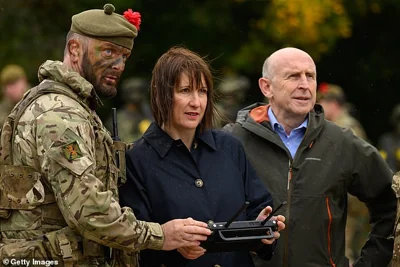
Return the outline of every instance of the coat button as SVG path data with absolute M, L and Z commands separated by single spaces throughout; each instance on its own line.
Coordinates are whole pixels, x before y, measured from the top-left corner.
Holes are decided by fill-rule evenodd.
M 201 188 L 203 185 L 204 184 L 202 179 L 196 179 L 195 182 L 195 186 L 199 188 Z

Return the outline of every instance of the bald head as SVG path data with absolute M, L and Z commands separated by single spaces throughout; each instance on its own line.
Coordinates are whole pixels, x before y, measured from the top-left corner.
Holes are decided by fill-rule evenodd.
M 271 54 L 265 61 L 263 65 L 262 72 L 262 77 L 271 79 L 275 76 L 275 72 L 276 68 L 280 66 L 284 63 L 290 62 L 293 58 L 303 58 L 308 61 L 311 60 L 313 63 L 315 69 L 315 64 L 313 60 L 309 54 L 300 49 L 291 47 L 287 47 L 287 48 L 280 49 Z
M 316 67 L 314 62 L 310 55 L 300 49 L 294 48 L 285 48 L 277 51 L 270 55 L 266 60 L 263 67 L 263 77 L 259 79 L 259 86 L 264 96 L 268 98 L 272 109 L 276 117 L 281 124 L 285 126 L 285 130 L 290 130 L 299 126 L 305 119 L 308 113 L 313 109 L 316 98 Z

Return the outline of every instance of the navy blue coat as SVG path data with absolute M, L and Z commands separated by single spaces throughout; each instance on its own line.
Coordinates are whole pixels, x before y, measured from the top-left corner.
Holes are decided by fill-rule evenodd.
M 255 219 L 261 210 L 268 205 L 272 207 L 272 197 L 257 176 L 247 159 L 240 141 L 231 135 L 218 130 L 209 130 L 196 135 L 190 152 L 181 140 L 174 140 L 156 124 L 152 123 L 141 139 L 136 142 L 133 148 L 127 152 L 127 182 L 120 189 L 120 197 L 121 205 L 131 207 L 139 220 L 155 222 L 162 224 L 173 219 L 191 217 L 197 220 L 205 222 L 210 221 L 219 222 L 229 220 L 246 200 L 250 202 L 249 207 L 236 220 L 248 220 Z M 141 266 L 159 266 L 163 264 L 167 266 L 199 266 L 203 267 L 216 265 L 234 267 L 254 266 L 249 251 L 217 253 L 207 253 L 195 260 L 187 260 L 176 251 L 148 251 L 141 252 Z M 269 258 L 272 254 L 272 246 L 264 246 L 259 253 L 265 258 Z

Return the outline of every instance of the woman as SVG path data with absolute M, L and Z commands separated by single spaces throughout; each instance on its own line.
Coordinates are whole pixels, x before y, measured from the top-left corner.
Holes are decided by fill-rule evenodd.
M 159 58 L 154 68 L 151 83 L 151 106 L 155 121 L 127 153 L 127 182 L 120 189 L 121 204 L 132 207 L 139 219 L 162 223 L 175 218 L 191 217 L 197 220 L 206 222 L 210 220 L 216 222 L 227 221 L 247 201 L 251 202 L 246 211 L 241 214 L 236 220 L 264 219 L 271 211 L 272 201 L 272 197 L 264 187 L 247 160 L 242 146 L 238 140 L 231 136 L 218 130 L 211 129 L 216 115 L 213 99 L 213 83 L 209 65 L 199 56 L 186 48 L 172 48 Z M 249 251 L 214 253 L 205 253 L 204 249 L 198 246 L 168 252 L 144 251 L 141 255 L 141 266 L 202 266 L 254 266 Z M 274 239 L 265 241 L 259 255 L 268 259 L 272 253 Z M 278 216 L 280 230 L 284 228 L 284 216 Z M 279 233 L 275 232 L 275 238 L 279 238 Z

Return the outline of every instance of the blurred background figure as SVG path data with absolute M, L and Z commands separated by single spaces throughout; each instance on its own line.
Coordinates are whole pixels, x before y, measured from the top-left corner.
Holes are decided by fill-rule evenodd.
M 348 104 L 343 90 L 339 85 L 325 83 L 321 83 L 318 88 L 317 102 L 323 106 L 325 117 L 326 119 L 331 121 L 341 127 L 351 129 L 355 135 L 367 141 L 367 136 L 363 128 L 358 120 L 351 116 L 348 107 L 352 106 Z M 361 248 L 365 243 L 370 230 L 369 219 L 369 214 L 366 205 L 353 196 L 348 193 L 348 213 L 346 225 L 346 257 L 348 257 L 352 265 L 360 255 Z
M 148 94 L 149 82 L 145 79 L 137 77 L 132 77 L 124 80 L 121 85 L 119 94 L 122 102 L 122 107 L 117 109 L 118 127 L 119 135 L 122 141 L 130 143 L 140 138 L 147 129 L 153 120 L 148 100 Z M 112 131 L 112 117 L 108 117 L 107 124 L 109 130 Z
M 339 85 L 324 83 L 320 83 L 318 90 L 317 102 L 323 106 L 326 119 L 331 121 L 341 127 L 351 129 L 355 135 L 367 141 L 367 136 L 364 130 L 359 121 L 350 115 L 348 108 L 350 105 L 346 102 L 346 98 L 343 90 Z
M 220 99 L 218 103 L 217 108 L 222 116 L 221 121 L 217 123 L 219 127 L 221 127 L 230 122 L 235 122 L 236 118 L 237 112 L 245 106 L 246 95 L 250 88 L 250 82 L 248 78 L 244 76 L 234 75 L 228 75 L 222 79 L 220 83 L 218 88 L 218 92 Z
M 392 131 L 384 134 L 380 137 L 378 141 L 377 146 L 382 156 L 386 161 L 391 169 L 394 173 L 400 171 L 400 103 L 394 107 L 391 115 L 390 122 L 392 127 Z
M 6 66 L 1 70 L 0 75 L 0 85 L 2 94 L 1 98 L 0 107 L 0 126 L 2 126 L 6 117 L 8 116 L 15 105 L 17 103 L 22 99 L 23 95 L 30 87 L 27 80 L 26 74 L 24 70 L 21 66 L 15 64 L 11 64 Z

